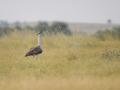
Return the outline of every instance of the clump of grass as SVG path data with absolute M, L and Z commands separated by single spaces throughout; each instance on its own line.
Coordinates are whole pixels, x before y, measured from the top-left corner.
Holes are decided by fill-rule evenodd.
M 102 57 L 106 59 L 110 59 L 109 60 L 116 58 L 119 59 L 120 57 L 120 50 L 118 49 L 105 49 L 103 53 L 102 52 Z

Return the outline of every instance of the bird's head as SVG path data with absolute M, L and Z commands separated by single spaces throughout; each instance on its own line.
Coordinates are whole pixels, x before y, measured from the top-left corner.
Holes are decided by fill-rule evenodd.
M 38 35 L 42 33 L 41 30 L 38 34 Z

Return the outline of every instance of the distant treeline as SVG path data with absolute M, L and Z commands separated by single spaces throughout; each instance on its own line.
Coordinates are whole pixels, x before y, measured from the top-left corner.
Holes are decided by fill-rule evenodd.
M 95 36 L 101 40 L 115 39 L 120 40 L 120 26 L 118 27 L 114 27 L 110 29 L 100 30 L 95 33 Z
M 50 22 L 52 23 L 44 22 L 39 22 L 41 21 L 37 22 L 32 22 L 30 23 L 26 22 L 28 23 L 24 22 L 18 22 L 10 23 L 6 21 L 0 21 L 0 36 L 6 35 L 12 32 L 17 31 L 33 31 L 37 33 L 39 32 L 43 32 L 43 34 L 53 34 L 62 33 L 67 35 L 71 35 L 72 33 L 68 25 L 68 23 L 62 22 Z M 94 36 L 100 39 L 101 40 L 107 40 L 108 38 L 111 39 L 119 39 L 120 41 L 120 26 L 116 26 L 118 27 L 111 28 L 107 28 L 104 30 L 100 30 L 95 33 L 94 32 Z M 80 34 L 86 35 L 87 34 L 83 34 L 81 31 Z
M 44 22 L 30 23 L 20 23 L 22 22 L 9 23 L 6 21 L 0 21 L 0 36 L 8 34 L 14 31 L 20 31 L 29 30 L 37 32 L 49 33 L 50 34 L 63 33 L 69 35 L 71 34 L 71 30 L 69 28 L 67 23 L 63 22 L 51 22 L 53 23 Z

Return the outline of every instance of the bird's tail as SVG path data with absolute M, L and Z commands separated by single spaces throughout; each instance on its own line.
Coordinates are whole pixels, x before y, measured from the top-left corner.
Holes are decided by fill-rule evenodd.
M 26 57 L 30 55 L 28 54 L 27 52 L 24 56 Z

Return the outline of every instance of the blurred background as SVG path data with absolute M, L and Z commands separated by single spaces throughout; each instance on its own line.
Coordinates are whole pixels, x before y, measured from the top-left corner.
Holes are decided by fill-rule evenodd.
M 120 90 L 120 9 L 120 0 L 0 0 L 0 90 Z M 43 48 L 43 53 L 34 57 L 25 57 L 26 52 L 27 52 L 33 47 L 37 46 L 38 32 L 42 32 L 41 40 Z
M 120 10 L 119 12 L 120 4 L 119 6 L 120 1 L 118 0 L 83 0 L 49 0 L 9 0 L 0 0 L 0 36 L 4 34 L 8 33 L 15 30 L 32 30 L 37 31 L 41 30 L 47 32 L 61 32 L 68 33 L 72 32 L 75 33 L 89 33 L 89 34 L 108 29 L 112 29 L 114 27 L 118 27 L 120 24 Z

